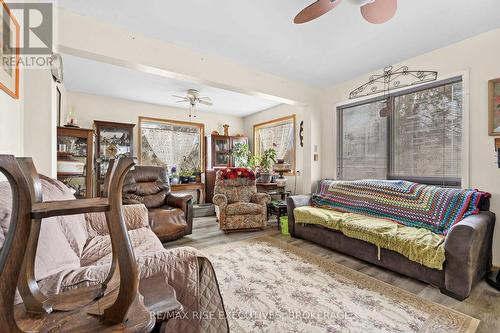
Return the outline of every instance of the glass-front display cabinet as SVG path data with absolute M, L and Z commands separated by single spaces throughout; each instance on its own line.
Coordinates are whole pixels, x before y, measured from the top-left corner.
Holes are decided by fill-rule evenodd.
M 75 191 L 74 196 L 79 199 L 84 198 L 91 198 L 93 194 L 93 130 L 87 129 L 64 127 L 57 127 L 57 179 Z
M 236 144 L 241 143 L 248 144 L 248 138 L 241 136 L 229 136 L 215 135 L 207 136 L 207 168 L 209 169 L 216 168 L 233 167 L 235 166 L 234 159 L 232 155 L 232 152 Z
M 121 157 L 134 157 L 133 136 L 133 131 L 136 124 L 121 123 L 102 121 L 94 121 L 94 127 L 96 138 L 96 147 L 95 164 L 96 170 L 95 174 L 96 182 L 96 191 L 98 196 L 102 195 L 104 180 L 108 167 L 110 159 Z

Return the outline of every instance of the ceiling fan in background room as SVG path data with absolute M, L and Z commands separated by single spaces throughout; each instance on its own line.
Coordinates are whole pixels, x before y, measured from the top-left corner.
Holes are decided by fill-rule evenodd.
M 198 90 L 194 89 L 189 89 L 186 94 L 186 96 L 183 96 L 173 95 L 173 97 L 181 99 L 176 102 L 179 103 L 189 103 L 189 116 L 190 120 L 197 117 L 196 114 L 196 104 L 200 104 L 208 106 L 212 106 L 213 104 L 212 100 L 208 97 L 204 97 L 200 96 L 200 92 Z
M 364 19 L 369 22 L 375 24 L 381 24 L 386 22 L 393 18 L 397 10 L 397 0 L 348 0 L 360 6 L 361 13 Z M 313 20 L 327 13 L 339 5 L 343 0 L 318 0 L 302 10 L 294 19 L 294 23 L 299 24 L 305 23 Z

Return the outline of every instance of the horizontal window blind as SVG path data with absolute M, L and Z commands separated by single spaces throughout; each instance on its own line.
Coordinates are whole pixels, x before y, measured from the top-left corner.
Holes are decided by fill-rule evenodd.
M 381 98 L 338 108 L 339 137 L 338 156 L 338 178 L 346 180 L 363 179 L 402 179 L 421 183 L 448 186 L 461 186 L 462 163 L 463 92 L 462 78 L 458 78 L 394 94 L 387 99 Z

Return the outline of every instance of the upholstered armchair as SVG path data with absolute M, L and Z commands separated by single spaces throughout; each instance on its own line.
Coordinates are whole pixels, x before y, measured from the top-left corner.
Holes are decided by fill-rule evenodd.
M 228 232 L 232 230 L 261 229 L 266 225 L 267 215 L 267 204 L 271 199 L 269 195 L 265 193 L 257 193 L 256 182 L 254 173 L 251 170 L 240 168 L 221 169 L 217 172 L 215 184 L 213 202 L 217 208 L 217 215 L 220 227 L 223 231 Z
M 152 230 L 162 242 L 172 241 L 192 233 L 193 213 L 193 201 L 191 195 L 181 195 L 171 193 L 168 175 L 166 169 L 161 167 L 145 166 L 137 166 L 132 170 L 128 172 L 123 189 L 123 202 L 125 205 L 132 204 L 144 204 L 148 210 L 149 224 Z

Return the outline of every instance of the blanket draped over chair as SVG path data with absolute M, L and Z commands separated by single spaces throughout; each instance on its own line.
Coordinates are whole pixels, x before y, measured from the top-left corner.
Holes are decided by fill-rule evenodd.
M 162 279 L 176 290 L 177 299 L 183 306 L 183 314 L 164 322 L 162 330 L 168 332 L 189 332 L 194 333 L 209 332 L 213 333 L 228 332 L 227 320 L 214 270 L 209 260 L 200 252 L 194 248 L 184 247 L 167 250 L 149 227 L 147 208 L 142 205 L 124 206 L 124 217 L 130 240 L 133 247 L 140 274 L 140 279 Z M 49 218 L 43 221 L 38 246 L 35 265 L 35 276 L 43 293 L 50 295 L 61 293 L 77 288 L 94 285 L 104 282 L 110 269 L 111 261 L 111 243 L 104 213 L 89 214 Z M 8 182 L 0 182 L 0 248 L 3 244 L 9 227 L 11 210 L 11 191 Z M 70 190 L 58 181 L 41 176 L 44 201 L 74 199 Z M 17 304 L 22 301 L 17 296 Z
M 478 213 L 481 198 L 490 196 L 489 194 L 475 190 L 467 190 L 424 185 L 406 181 L 396 180 L 375 180 L 341 181 L 325 180 L 321 182 L 318 194 L 313 195 L 313 205 L 317 207 L 328 208 L 345 212 L 362 214 L 374 217 L 389 219 L 407 226 L 427 229 L 437 234 L 445 235 L 452 226 L 468 216 Z

